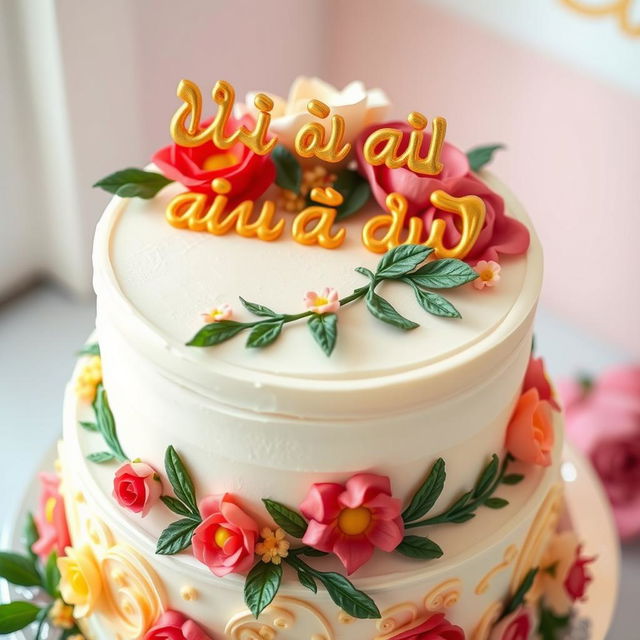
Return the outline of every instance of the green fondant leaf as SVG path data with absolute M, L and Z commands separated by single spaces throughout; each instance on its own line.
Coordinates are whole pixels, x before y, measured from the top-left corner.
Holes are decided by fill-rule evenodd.
M 502 498 L 496 497 L 491 497 L 486 499 L 483 503 L 486 506 L 493 509 L 501 509 L 507 506 L 509 503 L 508 501 Z
M 94 410 L 96 414 L 96 423 L 99 431 L 117 460 L 125 463 L 128 459 L 122 449 L 117 436 L 115 422 L 113 415 L 110 408 L 104 387 L 100 384 L 97 389 L 96 398 L 94 402 Z
M 409 535 L 404 537 L 401 543 L 397 546 L 395 550 L 404 555 L 409 557 L 423 559 L 432 559 L 441 557 L 443 552 L 439 545 L 428 538 L 414 535 Z
M 321 572 L 313 570 L 312 575 L 322 582 L 334 603 L 341 608 L 348 614 L 356 618 L 363 619 L 375 619 L 381 617 L 378 608 L 373 600 L 365 593 L 355 588 L 353 584 L 346 578 L 338 573 L 330 572 Z
M 411 501 L 402 514 L 402 518 L 404 522 L 410 522 L 418 519 L 424 516 L 433 506 L 441 494 L 446 477 L 445 463 L 443 459 L 439 457 L 433 465 L 426 479 L 414 495 Z
M 297 572 L 297 576 L 300 583 L 305 587 L 313 592 L 313 593 L 317 593 L 317 585 L 315 581 L 311 575 L 306 572 L 302 570 L 298 569 Z
M 571 615 L 558 616 L 548 608 L 540 606 L 539 616 L 540 614 L 538 632 L 541 640 L 559 640 L 565 637 L 563 632 L 566 630 L 571 620 Z
M 323 557 L 328 555 L 328 553 L 308 546 L 304 546 L 299 552 L 301 555 L 305 555 L 311 557 Z
M 181 458 L 172 445 L 169 445 L 165 453 L 164 463 L 167 476 L 177 498 L 189 508 L 192 514 L 200 518 L 195 492 L 194 484 Z
M 467 156 L 471 170 L 477 172 L 492 160 L 494 154 L 497 150 L 501 150 L 505 148 L 503 144 L 494 144 L 492 145 L 480 146 L 472 149 L 467 152 Z
M 325 314 L 315 314 L 310 317 L 308 322 L 308 326 L 316 342 L 327 356 L 330 356 L 335 346 L 337 338 L 337 315 L 334 313 L 329 313 Z
M 361 209 L 368 201 L 371 195 L 371 190 L 368 181 L 356 171 L 352 169 L 343 169 L 338 174 L 335 182 L 332 187 L 343 196 L 343 202 L 337 209 L 336 220 L 341 220 L 351 215 Z
M 251 348 L 263 348 L 273 343 L 279 337 L 284 323 L 281 319 L 276 321 L 263 321 L 256 325 L 251 331 L 246 343 L 246 347 Z
M 368 269 L 364 267 L 356 267 L 354 270 L 359 273 L 366 276 L 368 278 L 373 282 L 375 280 L 375 276 L 373 272 Z
M 247 324 L 229 320 L 217 322 L 208 324 L 201 328 L 187 344 L 187 346 L 207 347 L 220 344 L 230 339 L 247 328 Z
M 475 498 L 479 497 L 485 493 L 493 484 L 499 472 L 499 459 L 497 455 L 493 454 L 490 461 L 481 473 L 474 489 L 473 496 Z
M 268 499 L 262 499 L 267 510 L 277 525 L 290 535 L 296 538 L 302 538 L 306 531 L 308 525 L 305 519 L 297 512 L 276 501 Z
M 39 535 L 33 514 L 29 512 L 26 518 L 24 528 L 24 541 L 26 552 L 33 562 L 35 564 L 38 558 L 36 553 L 32 549 L 33 544 L 39 539 Z
M 281 317 L 281 314 L 279 314 L 265 306 L 258 304 L 250 302 L 240 297 L 239 299 L 244 307 L 253 314 L 257 316 L 277 318 Z
M 78 353 L 78 355 L 100 355 L 100 349 L 98 343 L 86 343 Z
M 179 515 L 190 517 L 192 519 L 194 519 L 194 514 L 190 511 L 189 507 L 179 500 L 171 496 L 161 496 L 162 502 L 173 512 Z M 196 519 L 200 522 L 200 516 Z
M 524 601 L 526 595 L 532 586 L 539 569 L 537 568 L 533 568 L 528 572 L 516 591 L 511 600 L 507 605 L 502 615 L 504 617 L 516 610 Z
M 283 145 L 277 145 L 273 151 L 271 156 L 276 168 L 276 176 L 275 181 L 278 186 L 284 189 L 292 191 L 297 194 L 299 193 L 302 179 L 302 169 L 296 157 Z
M 452 505 L 449 510 L 454 513 L 459 512 L 470 504 L 474 492 L 470 491 L 461 495 Z
M 386 323 L 404 330 L 412 330 L 420 325 L 400 315 L 390 303 L 370 289 L 366 296 L 366 304 L 368 309 L 373 316 Z
M 161 534 L 158 540 L 156 550 L 156 554 L 165 555 L 172 555 L 190 546 L 193 533 L 199 522 L 190 517 L 172 522 Z
M 48 615 L 50 611 L 53 606 L 53 602 L 40 610 L 35 620 L 38 622 L 35 635 L 33 640 L 40 640 L 44 629 L 44 625 L 47 621 Z M 77 627 L 74 623 L 73 628 L 77 629 Z
M 508 485 L 516 485 L 520 483 L 524 479 L 524 475 L 515 473 L 513 474 L 508 474 L 502 479 L 502 483 Z
M 92 186 L 99 187 L 108 192 L 123 197 L 137 197 L 145 199 L 152 198 L 163 188 L 174 181 L 156 172 L 151 172 L 135 168 L 129 168 L 111 174 L 100 180 Z
M 113 453 L 105 451 L 98 452 L 92 453 L 86 456 L 89 461 L 100 464 L 100 463 L 104 463 L 112 461 L 116 458 Z
M 478 273 L 463 261 L 456 259 L 440 259 L 428 263 L 408 276 L 413 282 L 419 286 L 434 289 L 454 288 L 465 284 L 478 278 Z
M 379 263 L 375 274 L 377 277 L 391 279 L 403 276 L 410 272 L 426 259 L 434 250 L 423 245 L 410 244 L 408 245 L 401 245 L 389 251 L 384 255 Z
M 54 550 L 48 557 L 47 561 L 44 567 L 44 569 L 42 585 L 47 593 L 54 599 L 59 597 L 59 585 L 61 577 L 57 565 L 57 561 L 58 557 L 56 552 Z
M 97 424 L 93 422 L 83 421 L 79 421 L 80 426 L 84 429 L 91 432 L 97 432 L 98 430 Z
M 447 522 L 453 523 L 457 524 L 464 523 L 474 518 L 476 514 L 472 512 L 466 512 L 461 514 L 452 516 L 447 519 Z
M 461 316 L 455 307 L 443 297 L 438 294 L 420 289 L 410 278 L 403 278 L 403 280 L 411 285 L 414 291 L 417 301 L 424 310 L 436 316 L 452 318 L 460 318 Z
M 280 586 L 282 578 L 282 566 L 258 561 L 251 570 L 247 576 L 244 588 L 244 596 L 246 605 L 257 619 L 261 613 L 273 600 Z
M 11 552 L 0 552 L 0 577 L 15 585 L 24 586 L 41 586 L 41 579 L 32 558 Z
M 9 634 L 20 630 L 35 621 L 41 608 L 29 602 L 16 601 L 8 604 L 4 604 L 0 605 L 0 634 Z

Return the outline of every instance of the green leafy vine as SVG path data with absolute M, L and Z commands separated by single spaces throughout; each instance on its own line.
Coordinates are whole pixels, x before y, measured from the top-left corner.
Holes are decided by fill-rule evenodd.
M 419 267 L 434 252 L 431 248 L 421 245 L 401 245 L 387 252 L 380 261 L 375 273 L 364 267 L 356 267 L 356 271 L 369 279 L 368 284 L 356 289 L 349 295 L 339 300 L 340 308 L 364 298 L 368 310 L 378 320 L 406 331 L 419 327 L 417 323 L 403 316 L 385 299 L 376 292 L 376 288 L 384 281 L 394 281 L 410 286 L 424 311 L 437 316 L 451 318 L 461 318 L 460 313 L 448 300 L 434 290 L 455 288 L 474 280 L 479 276 L 469 265 L 458 259 L 441 259 L 430 261 Z M 188 346 L 207 347 L 218 345 L 245 331 L 250 331 L 246 343 L 246 348 L 263 348 L 276 341 L 287 324 L 308 318 L 308 326 L 313 338 L 327 356 L 331 355 L 337 340 L 337 313 L 319 314 L 312 310 L 294 314 L 277 312 L 263 305 L 249 302 L 241 297 L 240 300 L 244 307 L 254 315 L 264 319 L 248 322 L 239 322 L 231 320 L 210 323 L 201 328 L 187 344 Z

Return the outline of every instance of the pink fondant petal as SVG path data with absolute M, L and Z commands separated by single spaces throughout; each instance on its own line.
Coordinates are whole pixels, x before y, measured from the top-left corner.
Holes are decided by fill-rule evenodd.
M 338 515 L 341 507 L 337 499 L 343 490 L 343 486 L 336 483 L 316 483 L 310 488 L 306 497 L 300 506 L 300 510 L 306 518 L 325 523 L 334 520 Z
M 374 550 L 374 546 L 365 538 L 355 538 L 343 536 L 336 541 L 333 551 L 344 565 L 348 575 L 353 573 L 370 559 Z
M 302 539 L 303 543 L 320 550 L 330 552 L 337 536 L 336 528 L 334 524 L 326 524 L 320 523 L 312 519 L 308 525 L 306 532 Z
M 371 510 L 376 519 L 393 520 L 399 516 L 400 516 L 402 509 L 402 501 L 383 493 L 381 493 L 367 501 L 365 506 Z
M 369 474 L 363 473 L 352 476 L 345 484 L 345 491 L 339 495 L 340 504 L 346 507 L 352 508 L 356 508 L 364 504 L 379 493 L 391 494 L 391 490 L 390 481 L 388 477 L 375 474 Z
M 391 521 L 381 520 L 375 521 L 370 531 L 367 532 L 367 537 L 373 545 L 387 552 L 391 552 L 399 545 L 403 538 L 403 534 L 404 528 L 400 519 Z

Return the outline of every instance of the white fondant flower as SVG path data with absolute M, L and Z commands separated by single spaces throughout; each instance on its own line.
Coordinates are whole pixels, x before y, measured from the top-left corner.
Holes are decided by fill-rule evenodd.
M 318 314 L 331 313 L 335 313 L 340 307 L 338 291 L 332 288 L 325 287 L 320 294 L 313 291 L 309 291 L 305 293 L 304 301 L 306 308 Z
M 341 115 L 345 120 L 345 131 L 344 142 L 352 142 L 365 127 L 384 120 L 390 105 L 386 94 L 380 89 L 367 90 L 361 82 L 351 82 L 342 91 L 319 79 L 300 76 L 292 84 L 287 99 L 274 95 L 268 94 L 275 103 L 271 113 L 270 131 L 278 136 L 279 142 L 293 151 L 296 134 L 301 126 L 309 122 L 318 120 L 309 114 L 306 108 L 309 101 L 315 98 L 327 104 L 331 109 L 331 115 Z M 252 92 L 246 95 L 246 110 L 255 115 L 254 99 L 257 92 Z M 330 117 L 322 121 L 326 130 L 330 125 Z
M 231 305 L 225 303 L 213 309 L 209 313 L 201 314 L 206 323 L 210 323 L 219 322 L 230 319 L 233 313 Z
M 499 283 L 501 266 L 496 262 L 492 260 L 481 260 L 475 265 L 474 270 L 480 275 L 477 279 L 473 281 L 473 286 L 480 290 L 486 287 L 492 287 Z

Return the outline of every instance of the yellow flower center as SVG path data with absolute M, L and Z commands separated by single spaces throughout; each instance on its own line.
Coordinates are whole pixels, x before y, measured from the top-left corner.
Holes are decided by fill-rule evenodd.
M 45 518 L 48 523 L 53 523 L 54 512 L 57 501 L 55 497 L 49 497 L 46 502 L 44 511 L 45 515 Z
M 323 297 L 317 297 L 314 302 L 314 306 L 320 306 L 328 304 L 328 299 Z
M 206 171 L 213 171 L 229 167 L 237 164 L 239 160 L 232 152 L 226 152 L 225 153 L 217 154 L 208 157 L 203 164 L 203 169 Z
M 226 542 L 233 534 L 227 529 L 223 527 L 219 527 L 216 531 L 214 538 L 215 543 L 221 548 L 223 547 Z
M 86 599 L 89 591 L 87 583 L 84 577 L 81 572 L 77 569 L 73 569 L 71 573 L 69 582 L 70 582 L 73 592 L 82 600 Z
M 363 533 L 369 527 L 372 518 L 371 511 L 365 507 L 360 507 L 356 508 L 346 508 L 342 510 L 338 518 L 338 527 L 345 535 L 358 535 Z
M 492 281 L 494 277 L 494 272 L 490 269 L 484 269 L 480 274 L 480 276 L 481 280 L 486 282 L 488 281 Z

